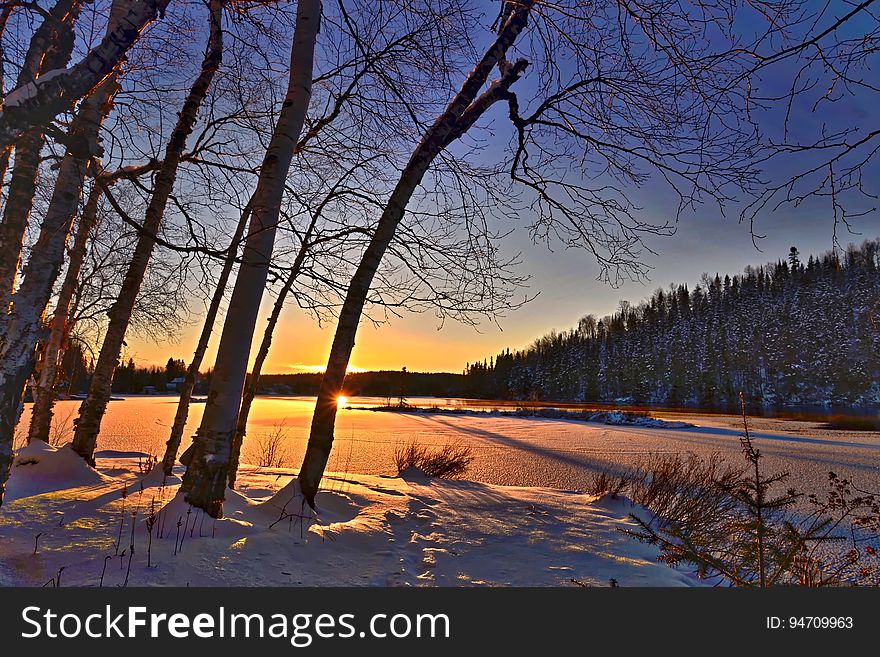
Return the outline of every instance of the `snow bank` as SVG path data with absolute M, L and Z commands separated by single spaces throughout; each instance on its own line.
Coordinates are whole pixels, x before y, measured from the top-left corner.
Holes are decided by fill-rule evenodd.
M 55 472 L 57 492 L 9 499 L 0 510 L 0 585 L 42 585 L 64 567 L 65 586 L 97 586 L 103 573 L 103 586 L 130 585 L 220 586 L 281 585 L 504 585 L 573 586 L 571 579 L 606 587 L 612 578 L 622 586 L 675 586 L 700 584 L 697 580 L 657 562 L 657 551 L 618 531 L 636 526 L 628 514 L 639 509 L 623 499 L 599 499 L 579 493 L 543 488 L 506 487 L 465 481 L 433 480 L 412 471 L 406 478 L 328 473 L 316 499 L 317 513 L 304 506 L 292 470 L 243 469 L 239 477 L 239 490 L 228 493 L 223 520 L 215 520 L 189 505 L 178 491 L 177 477 L 140 476 L 135 458 L 119 455 L 98 460 L 99 469 L 113 477 L 90 472 L 91 489 L 81 488 L 86 472 L 75 465 L 68 450 L 30 449 L 23 454 L 29 465 L 16 466 L 18 481 L 29 467 Z M 70 466 L 68 481 L 61 471 L 65 462 Z M 37 555 L 33 555 L 35 535 L 40 534 Z
M 41 441 L 36 440 L 16 452 L 4 499 L 6 501 L 53 491 L 96 485 L 105 483 L 106 477 L 90 467 L 69 445 L 57 448 Z
M 622 411 L 612 411 L 608 412 L 598 412 L 590 415 L 587 421 L 594 422 L 598 422 L 610 425 L 621 426 L 630 426 L 654 428 L 674 429 L 685 428 L 692 428 L 696 425 L 681 421 L 670 421 L 633 414 Z

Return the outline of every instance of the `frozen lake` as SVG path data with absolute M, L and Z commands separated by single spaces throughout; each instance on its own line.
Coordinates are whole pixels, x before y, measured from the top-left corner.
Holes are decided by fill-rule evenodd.
M 658 429 L 614 426 L 565 420 L 512 417 L 371 412 L 357 407 L 383 405 L 384 398 L 354 398 L 338 415 L 335 446 L 329 462 L 329 470 L 365 474 L 394 474 L 394 446 L 414 440 L 430 446 L 453 442 L 469 445 L 475 457 L 466 478 L 495 484 L 583 489 L 588 472 L 620 464 L 635 465 L 648 454 L 693 452 L 706 456 L 718 451 L 733 463 L 741 463 L 739 436 L 741 422 L 737 416 L 688 414 L 685 420 L 698 426 L 692 429 Z M 829 469 L 873 490 L 880 491 L 880 432 L 854 432 L 819 429 L 817 423 L 780 419 L 756 418 L 749 421 L 756 444 L 767 458 L 767 467 L 791 471 L 790 484 L 800 490 L 823 492 Z M 161 456 L 178 399 L 170 396 L 126 396 L 122 401 L 111 401 L 102 425 L 98 450 L 136 450 Z M 308 397 L 257 397 L 250 415 L 243 461 L 253 460 L 255 443 L 280 426 L 285 436 L 286 466 L 298 467 L 304 451 L 315 398 Z M 68 438 L 80 401 L 59 401 L 56 407 L 56 435 Z M 196 403 L 192 407 L 186 435 L 195 433 L 204 405 Z M 409 398 L 411 405 L 447 404 L 445 399 Z M 30 408 L 27 404 L 20 429 L 26 431 Z M 682 413 L 674 413 L 668 419 L 683 419 Z M 653 415 L 666 418 L 662 411 Z

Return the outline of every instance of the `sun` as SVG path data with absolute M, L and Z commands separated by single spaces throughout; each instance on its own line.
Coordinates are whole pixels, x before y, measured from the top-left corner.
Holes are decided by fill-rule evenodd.
M 344 408 L 347 404 L 349 399 L 345 396 L 341 396 L 341 395 L 337 397 L 337 407 L 340 408 Z

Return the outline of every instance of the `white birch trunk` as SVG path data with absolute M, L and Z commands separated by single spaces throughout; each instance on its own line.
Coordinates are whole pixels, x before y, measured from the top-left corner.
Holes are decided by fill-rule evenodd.
M 276 299 L 266 327 L 263 336 L 251 373 L 250 381 L 246 385 L 242 398 L 230 452 L 230 463 L 227 479 L 229 488 L 234 488 L 240 459 L 241 449 L 246 432 L 247 423 L 251 406 L 257 390 L 262 369 L 271 347 L 273 336 L 287 297 L 298 277 L 309 248 L 309 241 L 317 221 L 318 215 L 316 212 L 303 238 L 303 242 L 291 268 L 290 272 Z
M 52 196 L 37 239 L 25 269 L 21 289 L 14 295 L 12 309 L 7 317 L 3 348 L 0 354 L 0 504 L 11 464 L 4 459 L 4 455 L 11 452 L 14 431 L 20 418 L 24 388 L 34 369 L 36 344 L 44 335 L 43 319 L 53 288 L 64 262 L 65 247 L 72 222 L 78 207 L 89 160 L 97 154 L 100 127 L 110 108 L 111 100 L 118 87 L 114 73 L 95 93 L 83 103 L 69 131 L 70 144 L 60 165 Z M 58 56 L 65 57 L 61 51 Z
M 15 144 L 15 158 L 6 202 L 0 227 L 0 253 L 4 254 L 0 261 L 0 318 L 8 312 L 18 273 L 23 242 L 33 203 L 42 151 L 45 144 L 44 136 L 39 128 L 22 134 Z M 70 0 L 60 0 L 50 9 L 49 14 L 35 32 L 29 43 L 17 81 L 19 87 L 31 83 L 49 70 L 65 66 L 71 55 L 74 43 L 73 27 L 81 9 L 81 2 Z M 8 324 L 4 321 L 0 326 L 0 343 L 4 342 Z
M 320 0 L 299 0 L 290 64 L 289 82 L 286 95 L 260 171 L 260 176 L 252 202 L 252 218 L 241 264 L 224 324 L 209 395 L 184 478 L 182 487 L 189 502 L 216 517 L 222 516 L 232 440 L 247 372 L 250 346 L 271 260 L 286 178 L 297 141 L 301 133 L 311 96 L 314 51 L 320 23 L 322 4 Z
M 180 397 L 170 435 L 166 444 L 166 449 L 162 462 L 163 473 L 170 476 L 177 457 L 188 415 L 192 394 L 200 368 L 207 350 L 213 329 L 239 249 L 239 244 L 246 228 L 251 212 L 250 202 L 243 212 L 230 245 L 230 249 L 222 269 L 204 321 L 202 330 L 192 359 L 187 369 L 184 382 L 179 389 Z
M 43 350 L 40 377 L 36 386 L 32 387 L 34 398 L 28 435 L 28 444 L 36 439 L 48 443 L 55 399 L 54 388 L 57 381 L 58 370 L 68 337 L 73 328 L 73 319 L 71 315 L 71 302 L 76 291 L 90 236 L 96 224 L 98 207 L 102 194 L 100 185 L 95 184 L 90 193 L 79 221 L 74 241 L 69 250 L 70 257 L 50 325 L 50 333 Z
M 79 202 L 90 155 L 87 150 L 73 152 L 69 150 L 62 161 L 51 200 L 38 237 L 25 268 L 22 285 L 13 298 L 13 308 L 8 316 L 6 340 L 0 359 L 0 441 L 12 443 L 12 434 L 20 418 L 22 398 L 26 382 L 34 370 L 36 345 L 44 336 L 43 318 L 56 280 L 63 265 L 67 239 Z M 74 141 L 95 145 L 99 128 L 109 109 L 108 102 L 117 89 L 115 80 L 109 80 L 94 98 L 90 98 L 83 106 L 70 132 Z M 5 471 L 0 470 L 0 486 L 5 484 Z

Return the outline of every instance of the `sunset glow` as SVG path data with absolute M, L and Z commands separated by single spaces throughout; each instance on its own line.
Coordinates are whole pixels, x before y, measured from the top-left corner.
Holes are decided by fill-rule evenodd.
M 338 408 L 344 408 L 347 404 L 349 399 L 345 396 L 338 396 L 337 399 L 337 404 Z

